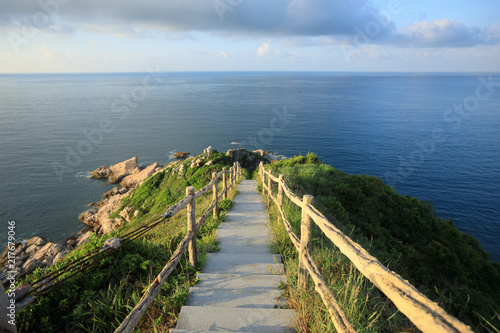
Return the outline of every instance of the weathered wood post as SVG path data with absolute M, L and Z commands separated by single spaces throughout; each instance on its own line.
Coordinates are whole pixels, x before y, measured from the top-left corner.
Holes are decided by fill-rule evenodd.
M 192 200 L 187 204 L 187 226 L 188 232 L 193 232 L 194 234 L 192 239 L 189 243 L 188 247 L 189 251 L 189 262 L 192 267 L 196 267 L 197 262 L 196 243 L 196 206 L 195 189 L 192 185 L 186 188 L 186 196 L 192 196 Z
M 240 176 L 241 169 L 240 168 L 239 162 L 236 162 L 236 182 L 238 182 L 240 178 L 241 174 Z
M 271 187 L 271 180 L 272 170 L 269 170 L 269 173 L 267 181 L 268 189 L 268 196 L 267 198 L 268 204 L 269 207 L 271 203 L 272 188 Z
M 301 227 L 300 249 L 299 264 L 299 271 L 298 282 L 299 288 L 309 288 L 309 274 L 305 265 L 305 254 L 308 253 L 310 254 L 311 246 L 311 225 L 312 219 L 307 213 L 306 206 L 313 203 L 314 197 L 310 195 L 304 195 L 303 198 L 302 214 Z
M 223 172 L 223 194 L 224 192 L 223 198 L 226 199 L 227 199 L 227 180 L 226 167 L 224 167 L 223 170 L 224 174 Z
M 260 171 L 261 175 L 262 187 L 262 195 L 265 196 L 266 192 L 265 188 L 266 182 L 266 174 L 262 164 L 262 161 L 260 165 L 261 166 Z
M 264 181 L 262 178 L 262 167 L 264 163 L 260 162 L 259 165 L 259 179 L 261 182 L 265 182 Z
M 212 174 L 212 179 L 215 179 L 214 184 L 212 189 L 213 193 L 213 200 L 215 201 L 215 205 L 213 211 L 213 218 L 214 220 L 218 219 L 219 215 L 218 202 L 218 179 L 217 174 L 218 173 L 214 172 Z
M 236 183 L 236 162 L 235 162 L 231 170 L 231 186 L 234 186 Z
M 283 189 L 282 185 L 284 181 L 284 175 L 282 174 L 279 175 L 278 189 L 278 193 L 277 197 L 279 206 L 280 209 L 283 205 Z

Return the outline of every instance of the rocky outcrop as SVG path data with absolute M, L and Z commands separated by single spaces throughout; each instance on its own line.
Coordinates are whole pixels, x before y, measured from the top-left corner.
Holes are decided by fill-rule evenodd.
M 128 191 L 123 193 L 112 196 L 105 197 L 90 209 L 80 214 L 79 219 L 94 230 L 99 235 L 106 234 L 115 229 L 122 224 L 121 218 L 110 218 L 110 215 L 121 206 L 121 199 L 127 195 Z
M 189 157 L 190 153 L 191 152 L 177 152 L 174 154 L 174 158 L 179 159 L 183 159 Z
M 248 169 L 251 173 L 257 168 L 261 161 L 265 163 L 269 163 L 271 159 L 263 150 L 259 150 L 251 152 L 243 148 L 237 149 L 231 149 L 226 152 L 226 156 L 231 157 L 234 161 L 238 161 L 242 167 Z
M 134 188 L 141 184 L 144 180 L 153 174 L 161 169 L 161 166 L 156 162 L 153 164 L 148 166 L 142 170 L 140 172 L 129 175 L 123 178 L 119 185 L 123 187 L 124 188 Z
M 92 173 L 105 175 L 107 174 L 111 183 L 115 183 L 119 179 L 121 188 L 114 188 L 104 194 L 103 199 L 96 203 L 92 203 L 90 209 L 80 214 L 79 219 L 95 232 L 99 235 L 107 234 L 125 223 L 130 223 L 131 220 L 129 216 L 131 208 L 122 210 L 118 217 L 110 217 L 121 205 L 121 200 L 127 195 L 129 190 L 138 186 L 149 177 L 162 170 L 162 166 L 156 162 L 148 166 L 141 168 L 137 166 L 137 156 L 126 161 L 113 165 L 107 169 L 111 172 L 105 172 L 105 165 Z
M 87 240 L 90 235 L 90 232 L 79 237 L 73 236 L 68 238 L 64 244 L 55 243 L 51 239 L 35 236 L 24 242 L 18 242 L 14 244 L 14 251 L 5 250 L 0 257 L 0 281 L 4 282 L 12 275 L 17 279 L 26 275 L 34 271 L 37 267 L 46 268 L 56 263 L 60 260 L 67 254 Z
M 91 172 L 90 178 L 98 178 L 96 179 L 105 178 L 109 178 L 110 183 L 117 183 L 121 181 L 125 177 L 131 174 L 139 171 L 137 163 L 137 156 L 130 159 L 113 165 L 108 168 L 106 165 L 102 166 L 95 170 Z
M 90 178 L 94 178 L 99 179 L 108 178 L 111 174 L 111 170 L 105 165 L 91 172 Z
M 110 218 L 111 214 L 121 206 L 121 199 L 127 195 L 130 189 L 136 187 L 148 177 L 161 170 L 161 166 L 156 163 L 140 169 L 137 164 L 137 156 L 123 162 L 108 167 L 102 166 L 91 173 L 91 178 L 108 178 L 111 183 L 121 182 L 122 188 L 114 188 L 105 193 L 101 201 L 90 204 L 91 208 L 80 214 L 79 219 L 87 225 L 80 235 L 68 237 L 63 244 L 56 243 L 49 239 L 36 236 L 24 242 L 15 243 L 15 250 L 12 254 L 15 258 L 15 266 L 9 267 L 9 251 L 5 250 L 0 257 L 0 281 L 5 281 L 10 272 L 16 272 L 14 277 L 18 278 L 30 273 L 39 267 L 46 268 L 57 262 L 74 249 L 88 241 L 90 235 L 94 232 L 100 235 L 106 234 L 126 222 L 130 222 L 131 208 L 126 208 L 121 211 L 118 218 Z

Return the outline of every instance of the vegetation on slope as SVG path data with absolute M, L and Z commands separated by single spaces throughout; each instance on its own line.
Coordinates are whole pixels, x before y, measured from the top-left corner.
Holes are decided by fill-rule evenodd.
M 100 262 L 95 266 L 73 277 L 36 299 L 32 305 L 18 314 L 17 320 L 19 332 L 110 332 L 117 328 L 170 258 L 186 231 L 184 210 L 174 217 L 165 221 L 150 232 Z M 38 270 L 26 278 L 26 282 L 32 282 L 72 260 L 83 256 L 96 248 L 101 248 L 105 240 L 111 237 L 119 237 L 155 219 L 185 195 L 185 187 L 193 185 L 197 190 L 210 182 L 212 174 L 232 165 L 232 160 L 223 154 L 215 152 L 199 163 L 199 167 L 189 167 L 193 160 L 176 163 L 150 178 L 124 198 L 122 207 L 118 209 L 115 215 L 125 207 L 132 207 L 130 216 L 132 222 L 101 238 L 93 237 L 84 245 L 47 271 Z M 161 294 L 157 297 L 137 327 L 135 331 L 166 331 L 174 326 L 181 307 L 186 301 L 189 288 L 194 282 L 196 270 L 189 266 L 186 254 L 163 286 Z M 198 232 L 199 270 L 208 252 L 218 249 L 214 232 L 224 217 L 224 213 L 231 205 L 231 199 L 220 202 L 220 218 L 214 221 L 211 216 Z M 197 199 L 197 214 L 201 215 L 211 202 L 213 196 L 209 194 Z
M 403 277 L 449 312 L 477 330 L 489 331 L 500 326 L 500 265 L 489 261 L 487 253 L 482 249 L 477 240 L 470 235 L 461 233 L 452 222 L 438 217 L 431 204 L 412 197 L 399 195 L 394 189 L 375 177 L 360 175 L 350 175 L 321 163 L 315 154 L 309 154 L 271 164 L 272 174 L 284 174 L 287 184 L 297 195 L 310 194 L 314 196 L 315 205 L 328 219 L 382 262 Z M 360 331 L 397 331 L 411 329 L 404 320 L 392 315 L 395 310 L 374 287 L 356 272 L 351 263 L 316 229 L 313 237 L 314 257 L 322 269 L 323 275 L 336 294 L 353 324 Z M 304 293 L 295 298 L 296 305 L 306 318 L 304 322 L 304 331 L 327 331 L 332 328 L 327 315 L 323 310 L 315 314 L 310 302 L 318 302 L 318 296 L 305 303 L 305 298 L 311 298 L 310 294 Z M 288 280 L 295 284 L 294 267 L 297 255 L 286 235 L 280 236 L 280 228 L 277 224 L 277 245 L 284 256 L 293 263 L 287 266 L 292 273 Z M 287 204 L 287 214 L 290 218 L 296 233 L 300 235 L 300 211 L 293 205 Z M 288 293 L 299 293 L 293 287 Z M 356 281 L 357 285 L 349 290 L 349 286 Z M 359 295 L 352 299 L 352 293 Z

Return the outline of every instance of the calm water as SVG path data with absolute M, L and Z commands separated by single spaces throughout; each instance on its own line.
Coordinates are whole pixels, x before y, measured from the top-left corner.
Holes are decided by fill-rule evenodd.
M 347 172 L 379 176 L 403 194 L 408 194 L 432 202 L 441 216 L 453 219 L 460 229 L 477 237 L 494 260 L 500 260 L 500 76 L 478 75 L 297 73 L 164 73 L 153 76 L 146 74 L 27 75 L 0 75 L 0 222 L 0 244 L 4 247 L 8 221 L 15 220 L 18 240 L 40 234 L 59 241 L 85 227 L 77 218 L 90 202 L 96 201 L 112 186 L 103 181 L 87 179 L 89 172 L 103 164 L 113 164 L 137 155 L 142 163 L 169 163 L 173 151 L 188 151 L 197 154 L 210 145 L 220 151 L 241 146 L 251 149 L 263 148 L 288 156 L 315 151 L 323 161 Z M 481 88 L 481 76 L 495 85 Z M 241 142 L 240 146 L 230 145 L 234 140 Z

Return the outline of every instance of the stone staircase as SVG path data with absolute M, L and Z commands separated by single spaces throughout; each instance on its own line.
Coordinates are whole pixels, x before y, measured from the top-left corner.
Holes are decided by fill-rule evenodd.
M 189 332 L 296 332 L 293 328 L 296 318 L 295 311 L 284 308 L 286 302 L 281 296 L 281 292 L 278 288 L 280 283 L 285 281 L 280 255 L 271 254 L 269 247 L 271 234 L 267 226 L 268 218 L 262 198 L 256 190 L 257 180 L 243 180 L 238 187 L 239 193 L 234 200 L 235 205 L 227 215 L 226 222 L 222 223 L 217 232 L 221 248 L 219 252 L 209 254 L 201 274 L 198 274 L 199 282 L 190 289 L 188 302 L 182 307 L 176 328 L 171 330 L 172 333 Z

